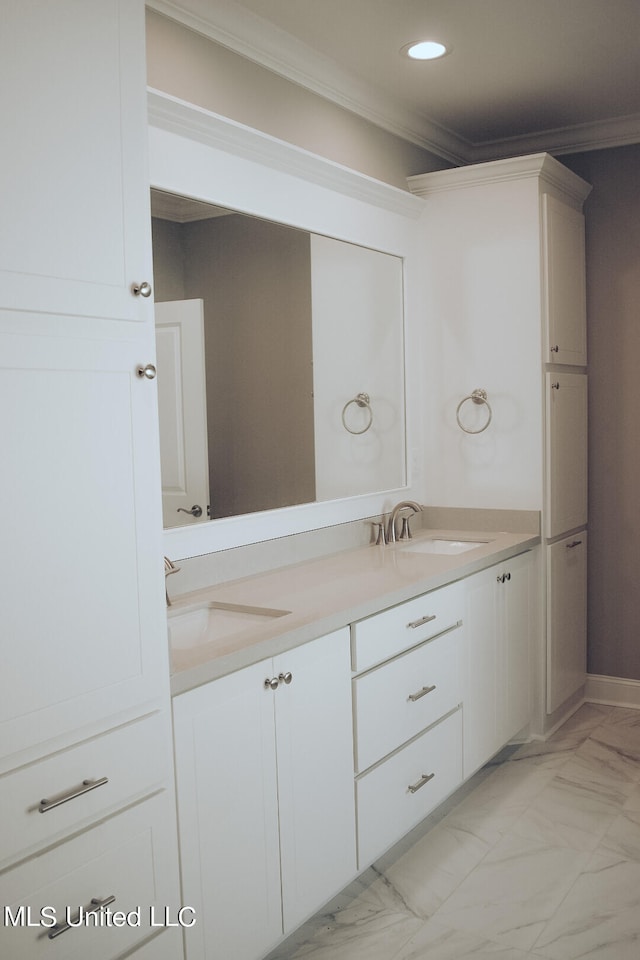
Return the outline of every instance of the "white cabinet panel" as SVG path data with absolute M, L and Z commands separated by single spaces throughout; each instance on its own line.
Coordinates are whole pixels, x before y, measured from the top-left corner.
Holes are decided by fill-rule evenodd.
M 3 603 L 3 668 L 0 674 L 0 758 L 31 747 L 46 753 L 44 742 L 148 701 L 166 689 L 167 661 L 161 569 L 160 515 L 155 384 L 136 376 L 136 365 L 146 359 L 133 342 L 6 334 L 0 364 L 0 412 L 5 470 L 0 474 Z
M 282 934 L 279 842 L 273 692 L 264 688 L 264 679 L 271 674 L 271 660 L 257 664 L 174 699 L 174 725 L 182 886 L 185 902 L 197 908 L 198 923 L 185 934 L 185 947 L 188 960 L 217 956 L 245 960 L 257 957 Z
M 557 542 L 547 547 L 547 572 L 548 588 L 547 627 L 547 712 L 551 713 L 584 684 L 586 677 L 586 612 L 587 558 L 587 531 L 583 530 L 577 534 Z
M 547 373 L 545 377 L 547 414 L 546 463 L 547 476 L 546 489 L 546 537 L 551 538 L 568 531 L 585 525 L 587 521 L 587 378 L 585 374 L 562 373 Z
M 585 365 L 587 361 L 584 214 L 549 194 L 544 194 L 542 198 L 544 269 L 546 303 L 545 334 L 547 352 L 544 360 L 550 363 Z
M 0 55 L 3 71 L 0 99 L 4 144 L 2 171 L 3 214 L 0 222 L 1 306 L 12 310 L 128 320 L 143 319 L 143 305 L 131 293 L 130 284 L 151 279 L 146 171 L 146 127 L 143 4 L 122 0 L 59 0 L 55 5 L 45 0 L 30 0 L 29 4 L 13 3 L 3 4 Z
M 462 627 L 457 627 L 366 673 L 353 681 L 354 705 L 356 720 L 356 770 L 361 772 L 436 721 L 458 705 L 462 698 L 460 679 L 460 651 Z
M 361 870 L 371 862 L 426 816 L 459 785 L 462 779 L 461 735 L 461 711 L 458 710 L 398 751 L 356 781 L 358 811 L 358 861 Z
M 278 784 L 284 932 L 289 932 L 350 880 L 356 872 L 352 716 L 348 632 L 346 628 L 274 659 L 274 675 L 292 673 L 292 683 L 282 685 L 275 694 L 278 761 Z
M 153 923 L 162 924 L 166 906 L 170 906 L 175 917 L 179 896 L 174 868 L 174 841 L 166 826 L 172 811 L 165 792 L 137 805 L 60 845 L 0 875 L 0 899 L 10 910 L 13 921 L 0 925 L 0 954 L 12 960 L 86 960 L 111 960 L 153 933 Z M 93 898 L 100 900 L 114 898 L 108 909 L 129 914 L 140 909 L 125 926 L 84 924 L 67 929 L 50 939 L 53 919 L 62 924 L 71 920 L 78 922 L 79 907 L 91 910 Z M 18 923 L 20 906 L 30 909 L 33 924 L 43 920 L 43 926 Z M 41 915 L 45 906 L 53 909 Z

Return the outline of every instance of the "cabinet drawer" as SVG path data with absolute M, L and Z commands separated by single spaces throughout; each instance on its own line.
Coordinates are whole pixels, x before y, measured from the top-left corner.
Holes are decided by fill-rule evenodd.
M 461 709 L 448 717 L 356 781 L 358 836 L 358 865 L 362 869 L 380 855 L 428 814 L 460 784 L 462 777 L 462 740 Z M 431 778 L 421 786 L 424 777 Z
M 353 680 L 356 727 L 356 771 L 364 770 L 435 722 L 458 705 L 462 698 L 459 666 L 461 626 L 429 641 Z
M 415 599 L 391 608 L 352 625 L 352 667 L 355 672 L 363 671 L 412 647 L 456 624 L 463 616 L 464 602 L 461 585 L 456 583 L 431 592 Z
M 17 855 L 28 853 L 116 809 L 129 799 L 143 795 L 169 775 L 167 746 L 170 736 L 166 716 L 156 713 L 60 752 L 5 775 L 0 781 L 3 799 L 3 815 L 0 819 L 0 848 L 3 866 L 16 859 Z M 92 781 L 100 785 L 86 791 Z M 45 798 L 51 802 L 48 806 L 41 803 Z M 73 798 L 55 805 L 69 795 Z
M 15 960 L 87 960 L 107 960 L 119 956 L 154 933 L 154 924 L 163 926 L 166 906 L 170 906 L 175 919 L 179 906 L 173 875 L 175 868 L 170 798 L 164 791 L 157 795 L 28 861 L 0 875 L 0 897 L 4 906 L 3 922 L 0 926 L 0 955 Z M 80 923 L 79 908 L 91 910 L 93 898 L 100 901 L 112 898 L 108 911 L 123 911 L 128 921 L 123 925 L 107 924 L 104 911 L 100 924 L 85 916 Z M 52 938 L 54 920 L 62 925 L 69 920 L 76 924 Z

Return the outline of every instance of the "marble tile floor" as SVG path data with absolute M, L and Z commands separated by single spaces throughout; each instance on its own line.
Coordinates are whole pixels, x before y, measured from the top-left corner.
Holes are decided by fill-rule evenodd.
M 505 751 L 404 842 L 379 861 L 315 917 L 269 955 L 269 960 L 552 960 L 640 960 L 640 710 L 585 703 L 546 743 L 533 743 Z

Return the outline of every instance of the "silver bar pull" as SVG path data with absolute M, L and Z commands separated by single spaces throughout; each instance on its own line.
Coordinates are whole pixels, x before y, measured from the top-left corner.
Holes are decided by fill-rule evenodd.
M 414 702 L 420 699 L 436 689 L 436 685 L 429 686 L 424 686 L 419 692 L 409 695 L 408 698 L 409 701 Z
M 111 895 L 104 899 L 96 898 L 92 898 L 88 907 L 80 908 L 75 916 L 68 921 L 63 923 L 56 923 L 51 929 L 48 934 L 48 938 L 52 940 L 73 927 L 81 924 L 82 918 L 88 914 L 96 914 L 100 909 L 113 903 L 116 899 L 114 895 Z
M 406 626 L 408 628 L 414 629 L 436 619 L 436 615 L 428 615 L 423 617 L 418 620 L 407 623 Z
M 566 549 L 571 549 L 576 547 L 582 544 L 582 540 L 575 540 L 570 543 L 566 544 Z
M 427 775 L 422 775 L 419 781 L 412 785 L 408 785 L 408 789 L 411 794 L 415 793 L 419 790 L 427 783 L 435 777 L 435 772 Z
M 81 786 L 59 795 L 50 800 L 45 798 L 41 800 L 38 809 L 40 813 L 44 813 L 67 802 L 83 795 L 95 789 L 108 783 L 108 777 L 103 777 L 96 780 L 87 779 L 83 781 Z

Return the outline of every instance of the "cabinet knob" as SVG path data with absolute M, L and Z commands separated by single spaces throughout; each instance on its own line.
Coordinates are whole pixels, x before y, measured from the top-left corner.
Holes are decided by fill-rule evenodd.
M 136 371 L 138 376 L 141 378 L 145 378 L 149 380 L 155 379 L 157 373 L 156 368 L 153 364 L 149 363 L 144 366 L 138 366 Z
M 559 390 L 560 388 L 560 383 L 556 381 L 551 384 L 551 389 Z
M 278 678 L 280 682 L 283 682 L 288 685 L 292 682 L 292 672 L 287 672 L 285 673 L 280 673 Z
M 556 345 L 550 347 L 550 351 L 553 352 L 558 353 L 559 351 L 559 345 L 556 344 Z
M 147 282 L 145 281 L 139 284 L 133 284 L 131 288 L 133 295 L 137 296 L 141 296 L 147 298 L 151 296 L 152 290 L 152 286 Z
M 266 678 L 264 682 L 264 688 L 267 689 L 276 690 L 280 683 L 279 677 L 274 677 L 270 678 Z

